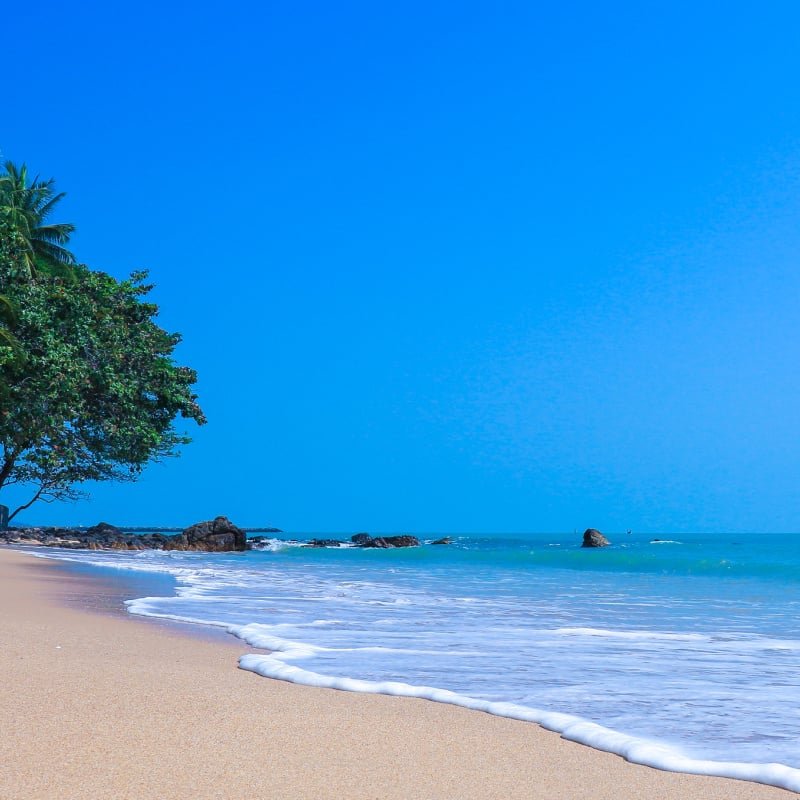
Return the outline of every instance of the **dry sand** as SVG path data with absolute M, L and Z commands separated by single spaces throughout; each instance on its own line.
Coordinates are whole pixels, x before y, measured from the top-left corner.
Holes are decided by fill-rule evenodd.
M 0 548 L 0 799 L 5 800 L 71 799 L 168 800 L 196 798 L 384 800 L 475 800 L 522 798 L 624 800 L 636 798 L 726 800 L 795 797 L 783 790 L 732 780 L 673 774 L 629 764 L 620 758 L 560 739 L 558 735 L 529 724 L 421 700 L 352 694 L 275 682 L 236 668 L 236 659 L 247 650 L 232 638 L 191 636 L 180 628 L 131 619 L 108 609 L 120 605 L 118 588 L 69 573 L 61 565 Z

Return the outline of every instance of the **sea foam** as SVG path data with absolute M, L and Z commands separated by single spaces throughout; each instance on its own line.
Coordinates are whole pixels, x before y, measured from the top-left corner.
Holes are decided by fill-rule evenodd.
M 418 698 L 457 706 L 517 720 L 536 723 L 545 728 L 559 733 L 565 739 L 618 755 L 633 763 L 669 771 L 748 780 L 800 792 L 800 770 L 775 763 L 760 764 L 693 759 L 676 749 L 651 741 L 621 733 L 572 715 L 545 711 L 508 702 L 494 702 L 471 697 L 440 688 L 428 686 L 417 686 L 395 681 L 371 681 L 320 674 L 286 662 L 313 656 L 315 650 L 300 643 L 287 642 L 254 630 L 254 626 L 229 626 L 228 631 L 252 646 L 272 650 L 270 654 L 247 654 L 239 658 L 240 668 L 271 678 L 303 685 L 354 692 Z

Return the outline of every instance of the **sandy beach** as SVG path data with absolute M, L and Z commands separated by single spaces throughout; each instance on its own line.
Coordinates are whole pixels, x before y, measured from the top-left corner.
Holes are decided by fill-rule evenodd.
M 646 798 L 722 800 L 788 798 L 793 794 L 770 787 L 725 779 L 674 774 L 629 764 L 620 758 L 566 741 L 538 726 L 419 700 L 355 694 L 303 687 L 265 679 L 237 668 L 237 657 L 247 651 L 235 638 L 125 617 L 118 588 L 108 582 L 76 576 L 60 565 L 4 548 L 0 552 L 0 671 L 0 796 L 6 800 L 109 798 L 138 800 L 184 798 L 346 798 L 454 800 L 464 798 L 580 798 L 619 800 Z

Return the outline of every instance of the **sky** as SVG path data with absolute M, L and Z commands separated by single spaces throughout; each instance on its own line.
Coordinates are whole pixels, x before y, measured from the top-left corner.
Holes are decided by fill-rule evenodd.
M 58 219 L 78 225 L 71 247 L 81 261 L 119 277 L 149 268 L 162 326 L 184 336 L 175 358 L 199 371 L 198 393 L 209 424 L 178 423 L 194 440 L 179 456 L 148 468 L 139 483 L 89 486 L 91 500 L 31 507 L 19 523 L 185 525 L 223 513 L 242 526 L 275 525 L 287 531 L 521 532 L 526 531 L 797 531 L 800 527 L 800 268 L 800 7 L 795 3 L 492 2 L 156 3 L 17 3 L 4 10 L 5 111 L 0 116 L 0 154 L 56 181 L 67 194 Z

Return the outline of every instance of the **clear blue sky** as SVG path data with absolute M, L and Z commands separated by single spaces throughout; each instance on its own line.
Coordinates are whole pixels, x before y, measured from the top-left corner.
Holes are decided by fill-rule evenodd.
M 25 162 L 69 192 L 60 217 L 79 225 L 73 248 L 82 261 L 118 276 L 149 267 L 164 327 L 184 333 L 179 359 L 199 370 L 201 402 L 210 420 L 180 457 L 149 469 L 139 484 L 93 487 L 91 502 L 32 508 L 20 522 L 185 524 L 223 512 L 241 524 L 273 523 L 288 530 L 463 531 L 571 530 L 588 526 L 646 531 L 800 529 L 800 52 L 797 3 L 352 3 L 190 3 L 17 3 L 4 11 L 4 84 L 0 142 L 3 157 Z

